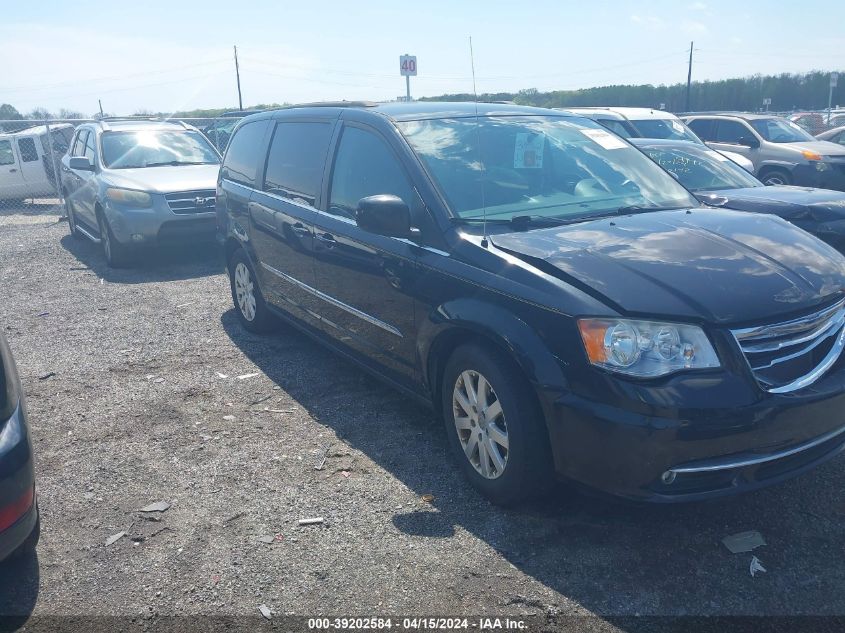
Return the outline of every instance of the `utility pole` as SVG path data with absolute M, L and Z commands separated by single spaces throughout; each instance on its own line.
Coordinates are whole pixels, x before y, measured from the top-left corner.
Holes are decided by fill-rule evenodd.
M 101 118 L 104 118 L 104 116 L 102 104 L 101 99 L 98 99 L 99 109 L 100 114 Z
M 827 124 L 830 125 L 832 102 L 832 96 L 833 90 L 837 85 L 839 76 L 837 72 L 832 72 L 830 75 L 830 83 L 828 104 L 827 113 Z
M 693 46 L 694 42 L 691 42 L 690 47 L 689 58 L 688 75 L 686 93 L 686 100 L 685 111 L 688 112 L 690 111 L 690 104 L 691 82 L 692 63 L 693 53 Z
M 243 111 L 242 97 L 240 81 L 238 59 L 237 52 L 237 48 L 238 47 L 234 46 L 234 58 L 235 64 L 237 85 L 239 101 L 239 110 Z

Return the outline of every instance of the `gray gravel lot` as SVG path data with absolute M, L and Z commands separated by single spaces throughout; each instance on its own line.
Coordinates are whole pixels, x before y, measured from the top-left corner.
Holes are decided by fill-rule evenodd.
M 588 498 L 564 489 L 545 502 L 509 512 L 490 505 L 467 487 L 448 456 L 439 423 L 427 412 L 289 328 L 265 339 L 245 332 L 236 322 L 221 261 L 212 247 L 160 252 L 132 271 L 109 270 L 95 245 L 71 238 L 52 207 L 31 205 L 0 212 L 0 323 L 15 353 L 28 401 L 44 530 L 37 559 L 0 566 L 0 613 L 41 616 L 77 614 L 155 617 L 178 615 L 259 615 L 259 604 L 279 614 L 535 615 L 552 624 L 567 615 L 845 614 L 845 459 L 838 458 L 800 479 L 744 497 L 689 507 L 634 507 Z M 750 577 L 751 554 L 732 554 L 720 543 L 724 535 L 758 529 L 769 543 L 755 552 L 768 572 Z M 166 512 L 148 515 L 137 510 L 160 499 L 172 504 Z M 325 524 L 299 527 L 299 518 L 324 517 Z M 121 531 L 127 535 L 106 547 L 105 540 Z M 324 469 L 314 469 L 327 449 Z

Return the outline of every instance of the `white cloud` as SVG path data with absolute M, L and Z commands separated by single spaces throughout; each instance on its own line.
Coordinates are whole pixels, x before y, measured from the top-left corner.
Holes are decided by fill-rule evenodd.
M 659 30 L 665 28 L 665 23 L 663 19 L 657 16 L 651 15 L 642 16 L 635 14 L 630 16 L 630 20 L 635 24 L 654 30 Z
M 683 20 L 680 25 L 683 32 L 694 35 L 699 34 L 705 34 L 709 32 L 708 27 L 703 23 L 698 21 L 690 20 Z

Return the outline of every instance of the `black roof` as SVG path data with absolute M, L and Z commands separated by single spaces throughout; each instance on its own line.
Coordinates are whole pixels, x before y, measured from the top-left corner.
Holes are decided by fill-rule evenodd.
M 687 114 L 683 115 L 684 117 L 695 118 L 721 118 L 728 117 L 739 118 L 747 120 L 756 120 L 763 119 L 784 118 L 775 114 L 734 112 L 719 112 L 717 113 L 709 113 Z

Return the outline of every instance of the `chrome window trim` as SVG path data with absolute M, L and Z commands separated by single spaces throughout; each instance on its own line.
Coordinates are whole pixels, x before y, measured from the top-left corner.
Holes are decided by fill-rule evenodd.
M 734 457 L 727 457 L 709 461 L 705 463 L 695 463 L 685 466 L 677 466 L 669 469 L 669 471 L 678 474 L 690 473 L 711 472 L 745 467 L 773 461 L 791 456 L 819 445 L 845 432 L 845 426 L 802 444 L 785 450 L 760 456 L 741 459 Z
M 371 315 L 345 303 L 297 279 L 286 274 L 263 262 L 261 262 L 262 267 L 277 276 L 295 285 L 301 289 L 367 322 L 403 339 L 403 334 L 395 327 Z M 320 315 L 318 318 L 336 327 L 338 327 Z

